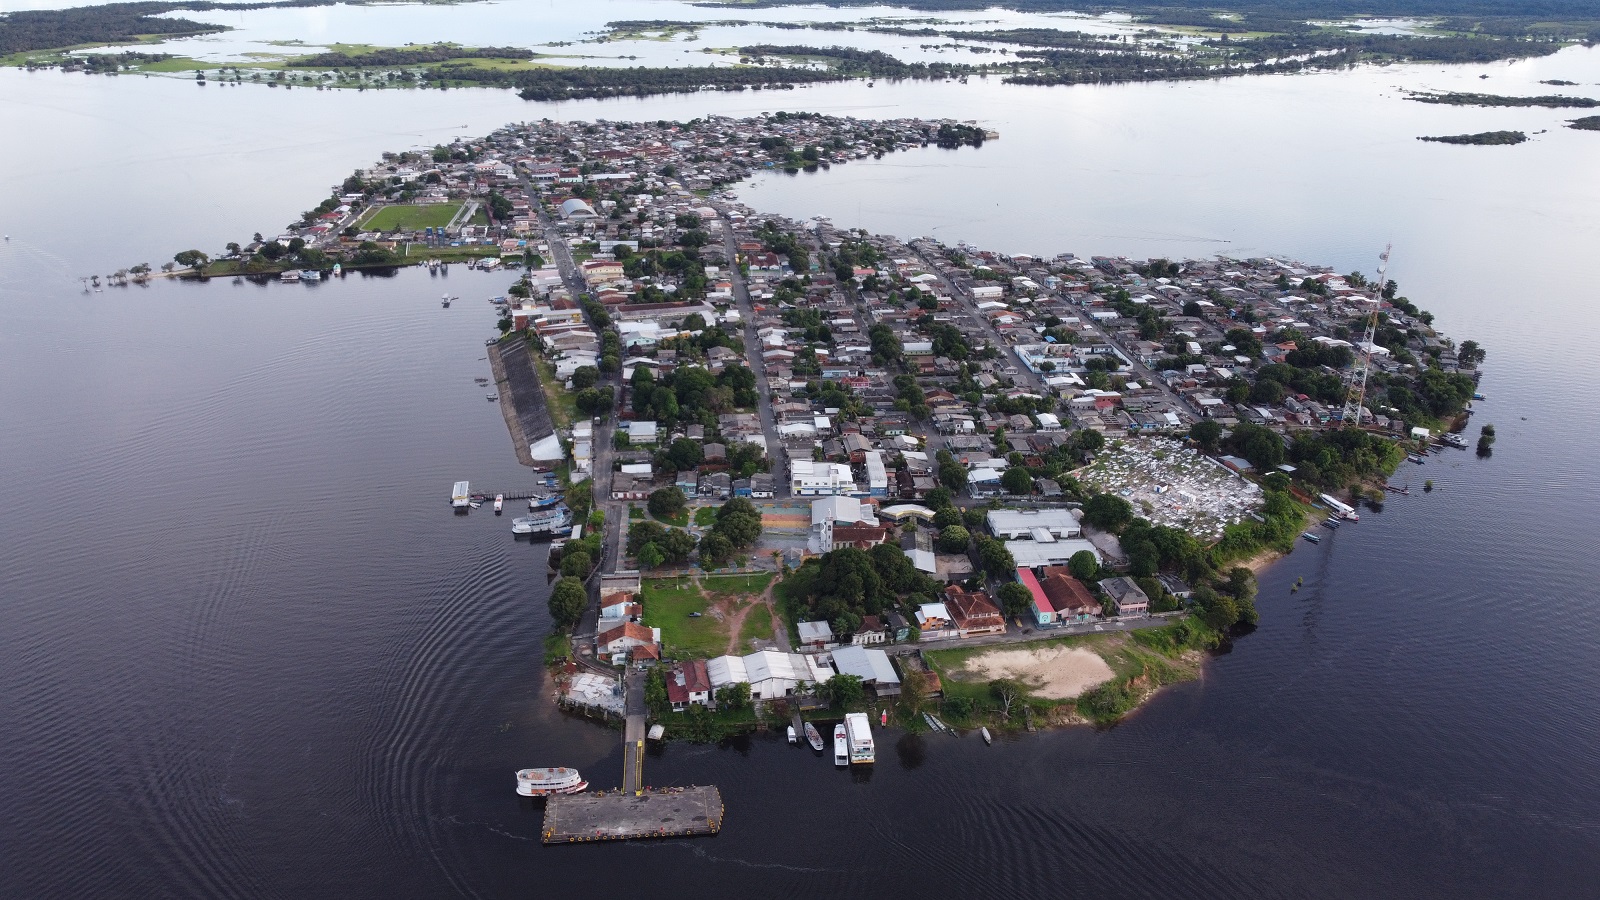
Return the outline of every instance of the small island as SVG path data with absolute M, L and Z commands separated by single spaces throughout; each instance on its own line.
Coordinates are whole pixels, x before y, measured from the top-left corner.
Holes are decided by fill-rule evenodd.
M 1467 134 L 1443 136 L 1423 136 L 1416 138 L 1421 141 L 1461 145 L 1510 145 L 1519 144 L 1528 140 L 1527 136 L 1524 132 L 1502 130 Z
M 1600 107 L 1600 101 L 1590 98 L 1559 95 L 1523 96 L 1512 96 L 1465 92 L 1432 93 L 1428 92 L 1408 92 L 1407 99 L 1429 104 L 1492 107 L 1592 108 Z
M 489 369 L 519 457 L 541 473 L 534 503 L 561 510 L 548 607 L 554 630 L 544 645 L 551 696 L 567 710 L 624 723 L 625 752 L 637 754 L 651 722 L 670 738 L 696 740 L 865 716 L 913 732 L 1113 724 L 1163 687 L 1199 677 L 1205 658 L 1256 625 L 1256 569 L 1280 554 L 1306 549 L 1411 487 L 1396 468 L 1459 446 L 1484 349 L 1445 337 L 1392 280 L 1275 258 L 1169 260 L 1012 254 L 768 215 L 742 203 L 728 190 L 758 171 L 796 178 L 899 151 L 976 153 L 997 136 L 975 123 L 780 113 L 674 122 L 533 122 L 384 159 L 354 173 L 284 232 L 228 247 L 219 260 L 193 249 L 173 259 L 186 275 L 316 283 L 304 271 L 473 255 L 493 311 Z
M 1584 130 L 1600 131 L 1600 116 L 1588 116 L 1573 120 L 1569 120 L 1568 127 L 1573 129 Z

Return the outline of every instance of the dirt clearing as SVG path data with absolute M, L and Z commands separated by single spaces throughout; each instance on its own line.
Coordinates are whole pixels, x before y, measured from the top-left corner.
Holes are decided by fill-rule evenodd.
M 997 649 L 972 657 L 955 673 L 964 680 L 984 681 L 998 679 L 1013 679 L 1031 686 L 1033 695 L 1048 699 L 1073 699 L 1089 689 L 1111 680 L 1114 676 L 1113 670 L 1100 655 L 1084 648 L 1058 646 L 1032 649 Z

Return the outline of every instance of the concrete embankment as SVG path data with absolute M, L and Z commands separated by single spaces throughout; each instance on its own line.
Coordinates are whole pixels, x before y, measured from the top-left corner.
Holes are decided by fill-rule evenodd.
M 531 358 L 527 341 L 520 336 L 510 336 L 489 347 L 488 354 L 500 403 L 519 461 L 524 465 L 533 466 L 561 459 L 561 452 L 537 370 Z

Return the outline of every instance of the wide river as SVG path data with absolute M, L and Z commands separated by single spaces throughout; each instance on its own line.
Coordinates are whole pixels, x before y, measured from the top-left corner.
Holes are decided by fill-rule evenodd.
M 1406 67 L 1207 83 L 1065 88 L 852 83 L 790 92 L 538 105 L 489 91 L 352 93 L 204 87 L 169 79 L 0 72 L 0 231 L 0 625 L 0 898 L 389 898 L 578 896 L 629 891 L 664 897 L 1594 897 L 1600 862 L 1600 552 L 1599 306 L 1593 264 L 1600 241 L 1600 136 L 1561 128 L 1562 111 L 1437 108 L 1400 99 L 1400 86 L 1534 93 L 1544 78 L 1600 83 L 1600 50 L 1572 50 L 1542 61 L 1464 68 Z M 800 177 L 763 176 L 740 192 L 760 209 L 1015 251 L 1146 255 L 1275 254 L 1371 272 L 1384 243 L 1395 243 L 1393 274 L 1449 335 L 1479 340 L 1490 353 L 1475 424 L 1499 427 L 1491 459 L 1456 451 L 1396 474 L 1420 490 L 1274 565 L 1261 577 L 1260 628 L 1209 663 L 1203 681 L 1171 690 L 1113 730 L 1073 729 L 996 742 L 882 733 L 875 772 L 853 778 L 766 735 L 720 747 L 673 744 L 646 764 L 650 784 L 717 783 L 727 802 L 726 831 L 701 840 L 548 849 L 537 843 L 540 810 L 512 795 L 512 771 L 526 765 L 575 764 L 601 787 L 621 777 L 617 734 L 553 712 L 540 660 L 548 627 L 544 548 L 517 542 L 487 509 L 457 518 L 444 502 L 453 479 L 501 490 L 526 483 L 496 408 L 475 383 L 502 275 L 405 273 L 312 286 L 168 283 L 84 293 L 78 277 L 275 231 L 376 155 L 535 118 L 677 118 L 778 109 L 979 119 L 1003 135 L 979 150 L 919 151 Z M 1503 128 L 1549 131 L 1518 147 L 1448 147 L 1413 138 Z

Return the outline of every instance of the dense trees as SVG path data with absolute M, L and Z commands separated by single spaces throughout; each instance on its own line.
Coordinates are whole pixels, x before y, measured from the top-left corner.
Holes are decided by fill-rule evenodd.
M 863 615 L 877 615 L 898 602 L 899 596 L 913 594 L 930 597 L 936 592 L 933 583 L 913 567 L 908 557 L 896 546 L 887 544 L 874 547 L 871 552 L 850 548 L 839 549 L 808 560 L 783 583 L 784 601 L 793 617 L 804 619 L 820 619 L 828 621 L 836 634 L 854 634 Z
M 658 518 L 665 519 L 674 517 L 685 509 L 687 503 L 687 499 L 682 490 L 674 486 L 659 488 L 650 494 L 647 503 L 647 507 L 650 513 Z
M 1101 493 L 1093 496 L 1083 506 L 1083 520 L 1088 524 L 1106 531 L 1118 532 L 1134 517 L 1132 507 L 1125 499 L 1110 493 Z
M 1033 480 L 1028 470 L 1020 466 L 1015 466 L 1005 470 L 1001 477 L 1001 483 L 1008 493 L 1015 495 L 1027 495 L 1032 493 L 1033 487 Z
M 1190 428 L 1190 436 L 1203 451 L 1213 454 L 1218 448 L 1222 433 L 1222 426 L 1213 419 L 1201 419 Z
M 1026 613 L 1032 601 L 1032 593 L 1026 586 L 1014 581 L 1009 581 L 999 587 L 996 598 L 1003 613 L 1008 617 L 1022 615 Z
M 1069 558 L 1068 565 L 1071 576 L 1085 582 L 1092 582 L 1098 577 L 1099 569 L 1099 561 L 1093 552 L 1089 550 L 1079 550 Z
M 627 539 L 627 552 L 639 559 L 641 565 L 648 568 L 667 563 L 677 564 L 686 561 L 696 549 L 696 539 L 688 532 L 674 528 L 668 528 L 650 520 L 639 520 L 630 526 Z M 654 560 L 653 564 L 646 560 Z
M 570 628 L 579 621 L 587 604 L 587 593 L 580 578 L 564 576 L 555 583 L 548 604 L 550 615 L 557 627 Z
M 710 536 L 717 536 L 727 541 L 731 550 L 742 549 L 752 546 L 759 540 L 762 532 L 762 514 L 749 499 L 736 497 L 727 502 L 717 510 L 715 519 Z
M 965 553 L 971 540 L 971 534 L 966 528 L 959 525 L 951 525 L 941 530 L 937 539 L 936 547 L 939 552 L 952 554 L 959 553 Z

